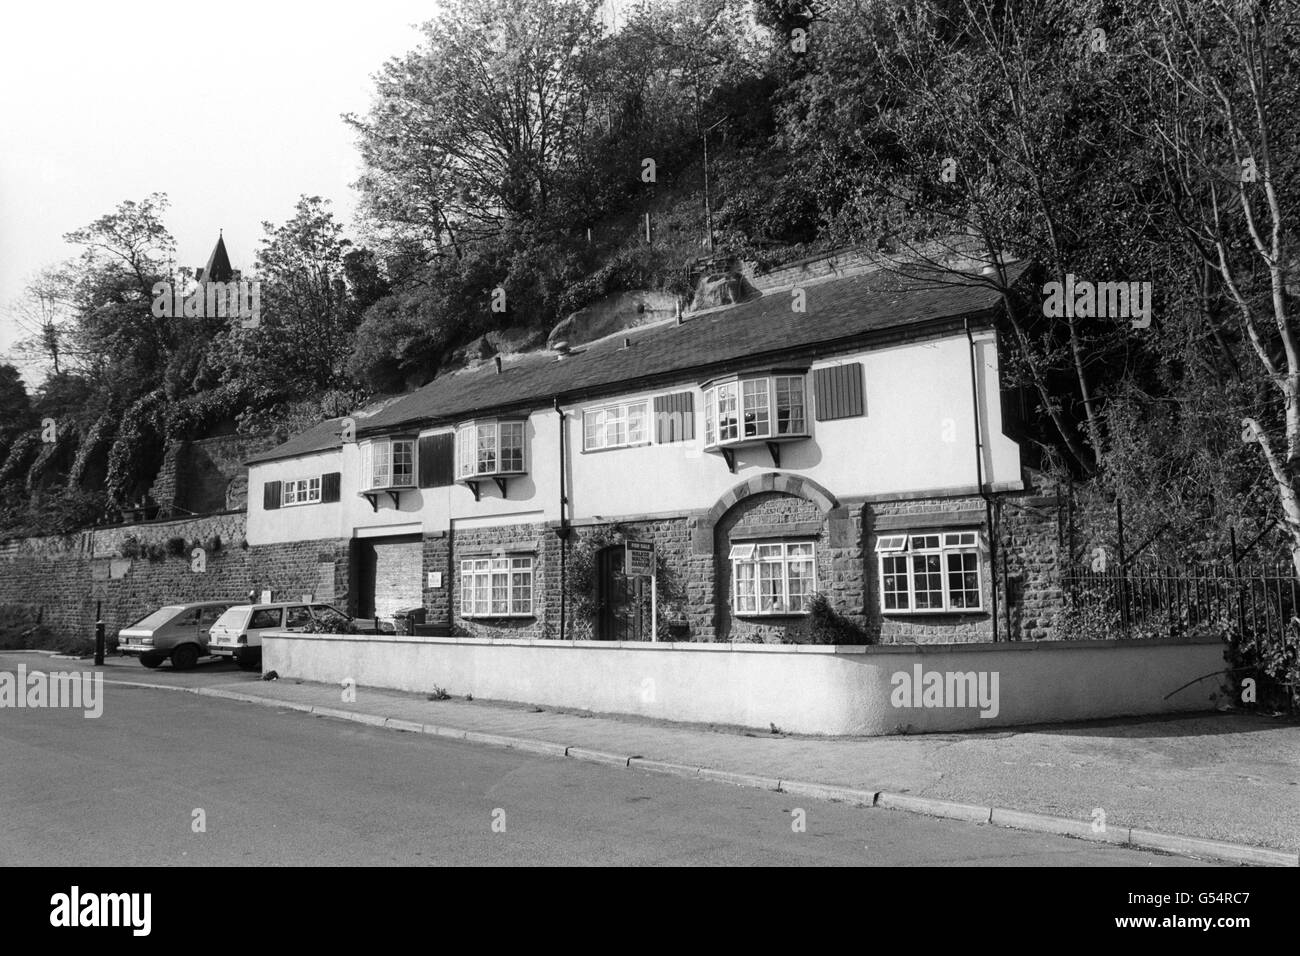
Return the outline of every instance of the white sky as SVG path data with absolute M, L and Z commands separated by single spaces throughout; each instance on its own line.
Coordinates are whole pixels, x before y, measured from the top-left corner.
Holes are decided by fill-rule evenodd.
M 284 222 L 300 194 L 322 195 L 350 228 L 355 202 L 348 185 L 358 177 L 358 164 L 351 134 L 338 117 L 345 112 L 363 112 L 369 105 L 372 75 L 386 59 L 415 47 L 419 36 L 410 26 L 437 16 L 434 0 L 373 0 L 361 4 L 336 0 L 217 0 L 213 3 L 82 0 L 7 3 L 0 33 L 0 361 L 17 335 L 7 308 L 38 269 L 76 254 L 60 237 L 112 210 L 121 201 L 166 191 L 172 203 L 165 220 L 177 241 L 177 264 L 203 265 L 222 227 L 234 266 L 251 267 L 263 220 Z

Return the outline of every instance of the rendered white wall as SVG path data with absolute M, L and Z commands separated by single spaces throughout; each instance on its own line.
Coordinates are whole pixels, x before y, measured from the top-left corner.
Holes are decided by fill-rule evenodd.
M 670 644 L 413 638 L 283 634 L 263 637 L 263 667 L 290 678 L 337 684 L 348 677 L 363 685 L 424 693 L 439 685 L 452 694 L 688 722 L 735 725 L 767 731 L 771 723 L 788 732 L 837 735 L 874 735 L 951 731 L 1212 709 L 1217 679 L 1195 680 L 1224 668 L 1220 642 L 1116 641 L 856 647 L 793 645 Z M 998 674 L 997 716 L 981 717 L 979 707 L 894 707 L 895 675 L 919 668 L 924 672 Z

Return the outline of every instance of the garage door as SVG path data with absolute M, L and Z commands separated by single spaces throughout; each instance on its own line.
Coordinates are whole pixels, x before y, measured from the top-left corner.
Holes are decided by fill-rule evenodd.
M 402 609 L 421 606 L 422 602 L 423 547 L 421 537 L 415 536 L 366 539 L 359 542 L 361 552 L 359 556 L 361 564 L 359 604 L 360 617 L 391 621 L 395 612 Z

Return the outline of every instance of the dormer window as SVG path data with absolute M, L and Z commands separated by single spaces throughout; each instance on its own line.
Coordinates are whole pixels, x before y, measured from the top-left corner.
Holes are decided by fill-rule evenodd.
M 525 445 L 525 422 L 520 420 L 493 420 L 473 420 L 459 425 L 456 434 L 456 478 L 471 489 L 478 501 L 480 479 L 493 478 L 505 497 L 508 477 L 526 474 Z
M 399 504 L 400 490 L 415 488 L 415 438 L 384 438 L 365 442 L 360 445 L 361 469 L 359 493 L 370 502 L 373 510 L 378 511 L 378 495 L 382 492 L 388 494 L 395 506 Z
M 722 450 L 734 471 L 734 460 L 729 448 L 757 442 L 766 442 L 779 468 L 779 441 L 807 437 L 808 431 L 804 374 L 771 374 L 738 377 L 706 384 L 704 388 L 704 434 L 706 450 Z

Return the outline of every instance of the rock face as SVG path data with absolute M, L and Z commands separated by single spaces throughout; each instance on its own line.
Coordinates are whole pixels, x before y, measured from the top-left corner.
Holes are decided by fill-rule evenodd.
M 571 314 L 554 327 L 547 339 L 547 348 L 553 348 L 556 342 L 567 341 L 572 346 L 593 341 L 624 330 L 672 318 L 677 314 L 677 297 L 671 293 L 646 291 L 624 291 L 609 295 Z
M 540 330 L 519 326 L 513 326 L 505 329 L 489 331 L 456 350 L 445 365 L 444 370 L 475 367 L 495 355 L 517 354 L 538 348 L 542 343 L 542 334 Z
M 707 273 L 699 279 L 691 306 L 691 311 L 696 311 L 743 302 L 755 297 L 759 294 L 740 272 Z

